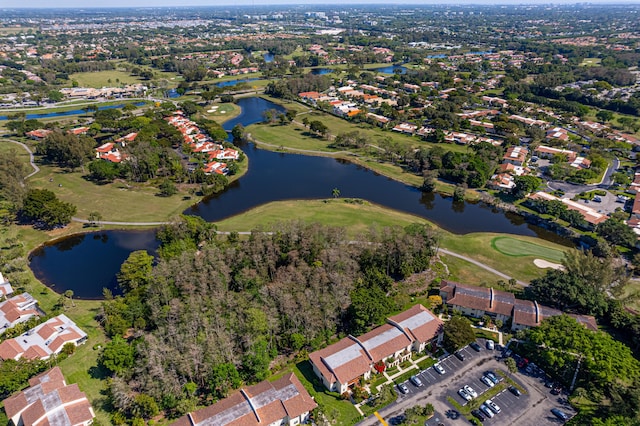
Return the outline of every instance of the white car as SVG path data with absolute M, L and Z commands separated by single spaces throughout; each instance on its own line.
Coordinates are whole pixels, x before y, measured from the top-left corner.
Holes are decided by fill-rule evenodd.
M 486 343 L 486 348 L 489 350 L 494 350 L 495 345 L 493 340 L 487 340 Z
M 460 389 L 459 389 L 458 393 L 461 397 L 467 401 L 471 401 L 473 399 L 470 394 L 469 394 L 462 388 Z
M 484 404 L 483 404 L 478 408 L 489 418 L 493 418 L 495 414 L 492 411 L 489 407 Z
M 501 412 L 501 408 L 490 399 L 489 399 L 485 401 L 485 403 L 493 412 L 497 414 Z
M 434 364 L 433 368 L 440 374 L 442 375 L 445 374 L 446 371 L 445 370 L 439 363 L 435 364 Z
M 473 388 L 468 385 L 465 385 L 463 388 L 467 394 L 468 393 L 472 398 L 477 398 L 478 394 L 477 393 Z
M 489 387 L 494 387 L 495 385 L 493 381 L 489 378 L 486 376 L 482 376 L 480 380 L 486 385 Z

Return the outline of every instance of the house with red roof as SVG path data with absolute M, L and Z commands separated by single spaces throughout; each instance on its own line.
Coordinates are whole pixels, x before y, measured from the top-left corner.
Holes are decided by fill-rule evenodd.
M 516 299 L 512 293 L 481 287 L 463 284 L 451 281 L 443 280 L 440 287 L 440 294 L 447 306 L 465 315 L 477 318 L 487 315 L 495 320 L 499 320 L 505 323 L 511 319 L 511 330 L 516 331 L 539 326 L 544 319 L 554 316 L 563 315 L 562 311 L 541 305 L 534 301 Z M 572 315 L 571 316 L 586 327 L 592 330 L 598 330 L 597 324 L 594 317 L 585 315 Z
M 52 133 L 52 130 L 44 129 L 37 129 L 25 133 L 26 135 L 27 136 L 33 139 L 37 140 L 41 140 L 45 138 L 50 134 Z
M 206 174 L 210 174 L 214 173 L 217 174 L 224 175 L 228 172 L 227 165 L 226 163 L 223 163 L 215 161 L 213 162 L 207 163 L 204 167 L 204 171 Z
M 394 366 L 411 357 L 412 351 L 422 351 L 428 344 L 440 341 L 442 334 L 442 322 L 432 313 L 421 305 L 416 305 L 408 310 L 389 318 L 387 323 L 372 330 L 364 335 L 357 337 L 350 335 L 327 347 L 309 354 L 310 361 L 314 372 L 327 389 L 341 393 L 345 392 L 362 378 L 369 379 L 375 365 L 383 363 L 385 368 Z
M 61 352 L 64 344 L 71 343 L 77 346 L 83 343 L 87 340 L 87 334 L 83 331 L 71 320 L 66 315 L 61 314 L 30 330 L 15 338 L 6 340 L 0 343 L 0 359 L 5 360 L 12 359 L 17 360 L 21 358 L 45 360 Z
M 17 426 L 87 426 L 92 424 L 95 414 L 85 394 L 81 392 L 77 384 L 67 385 L 59 366 L 30 379 L 28 388 L 4 400 L 3 404 L 8 418 Z
M 307 423 L 310 418 L 310 412 L 317 407 L 316 403 L 293 373 L 290 373 L 273 382 L 264 381 L 254 385 L 241 388 L 229 396 L 205 408 L 190 413 L 178 419 L 172 426 L 238 426 L 283 425 L 292 426 Z
M 86 134 L 89 130 L 89 127 L 83 126 L 81 127 L 74 128 L 69 130 L 68 133 L 76 135 L 82 135 Z
M 15 296 L 3 302 L 0 302 L 0 335 L 17 324 L 25 322 L 34 317 L 40 315 L 40 312 L 37 307 L 37 301 L 28 293 L 23 293 L 23 294 Z

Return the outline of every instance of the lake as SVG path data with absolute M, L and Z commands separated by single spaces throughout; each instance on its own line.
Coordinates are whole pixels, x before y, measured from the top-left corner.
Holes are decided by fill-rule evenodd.
M 534 236 L 560 241 L 553 233 L 526 223 L 521 216 L 505 213 L 483 203 L 456 203 L 449 197 L 432 193 L 424 193 L 415 188 L 393 180 L 344 160 L 274 152 L 258 149 L 252 144 L 245 144 L 242 148 L 249 160 L 249 171 L 223 191 L 186 210 L 185 214 L 202 216 L 205 220 L 215 222 L 251 209 L 262 204 L 279 200 L 331 198 L 333 188 L 338 188 L 343 198 L 361 198 L 386 207 L 414 214 L 432 221 L 444 229 L 457 234 L 476 232 L 495 232 Z M 113 288 L 119 267 L 131 251 L 143 249 L 154 251 L 157 247 L 153 231 L 107 231 L 64 239 L 42 247 L 33 252 L 30 265 L 38 278 L 60 293 L 70 288 L 79 298 L 101 298 L 103 287 Z M 239 122 L 245 126 L 262 121 L 263 112 L 268 109 L 284 111 L 282 107 L 259 97 L 241 98 L 237 103 L 242 109 L 241 114 L 223 125 L 228 132 Z

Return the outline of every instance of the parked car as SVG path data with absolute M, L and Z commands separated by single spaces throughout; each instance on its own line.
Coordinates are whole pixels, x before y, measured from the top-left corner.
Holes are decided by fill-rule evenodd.
M 460 361 L 464 361 L 465 359 L 465 355 L 459 351 L 458 351 L 454 353 L 455 357 L 459 359 Z
M 492 371 L 488 371 L 484 374 L 495 384 L 497 384 L 500 382 L 500 378 Z
M 446 371 L 445 370 L 439 363 L 435 363 L 433 367 L 440 375 L 445 374 Z
M 557 408 L 555 408 L 551 409 L 551 411 L 555 416 L 561 420 L 565 421 L 570 419 L 570 416 L 566 413 Z
M 414 375 L 410 377 L 410 381 L 416 386 L 419 387 L 423 386 L 423 384 L 419 377 L 418 377 L 415 375 Z
M 501 408 L 494 402 L 490 399 L 489 399 L 485 401 L 485 403 L 493 412 L 497 414 L 501 412 Z
M 461 397 L 467 401 L 471 401 L 473 399 L 471 395 L 466 392 L 465 389 L 461 388 L 462 389 L 459 389 L 458 393 Z
M 482 412 L 485 415 L 489 418 L 493 418 L 494 416 L 494 414 L 489 407 L 488 407 L 484 404 L 482 404 L 479 408 Z
M 510 386 L 508 389 L 512 394 L 518 397 L 522 395 L 521 394 L 520 390 L 513 386 Z
M 593 200 L 594 202 L 598 202 L 598 203 L 602 202 L 602 198 L 599 196 L 594 196 Z
M 486 376 L 482 376 L 480 380 L 486 385 L 486 386 L 491 387 L 495 386 L 495 383 L 489 378 L 485 375 Z
M 558 385 L 555 385 L 551 391 L 551 394 L 554 395 L 559 395 L 562 391 L 562 387 Z
M 401 383 L 397 385 L 397 386 L 401 393 L 406 394 L 410 391 L 405 383 Z
M 478 410 L 472 410 L 471 413 L 472 415 L 482 422 L 483 421 L 485 420 L 485 416 Z
M 489 350 L 494 350 L 495 346 L 495 344 L 493 340 L 487 340 L 486 343 L 486 348 Z
M 481 348 L 479 344 L 477 342 L 473 342 L 468 345 L 477 352 L 480 352 Z
M 478 394 L 477 393 L 473 388 L 468 385 L 466 385 L 462 388 L 473 398 L 477 398 Z

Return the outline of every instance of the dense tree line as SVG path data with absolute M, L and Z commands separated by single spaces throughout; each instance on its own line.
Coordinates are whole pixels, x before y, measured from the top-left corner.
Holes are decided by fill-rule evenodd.
M 542 277 L 531 281 L 531 285 L 525 289 L 525 296 L 546 305 L 571 313 L 591 315 L 595 316 L 599 323 L 610 325 L 613 333 L 621 340 L 629 344 L 637 354 L 640 350 L 640 317 L 629 313 L 624 308 L 621 302 L 610 296 L 623 294 L 628 278 L 624 267 L 615 265 L 612 257 L 602 258 L 595 256 L 590 252 L 567 252 L 563 261 L 564 270 L 550 270 Z
M 296 99 L 300 92 L 316 91 L 321 92 L 327 90 L 331 84 L 331 80 L 328 76 L 308 74 L 301 77 L 291 78 L 270 82 L 265 89 L 265 93 L 279 98 L 292 99 Z
M 217 237 L 214 226 L 196 217 L 183 217 L 157 234 L 162 243 L 159 261 L 152 267 L 152 258 L 144 253 L 133 254 L 124 264 L 118 279 L 125 294 L 104 302 L 102 320 L 106 332 L 115 338 L 102 355 L 102 364 L 115 374 L 111 388 L 112 400 L 116 408 L 129 417 L 134 417 L 135 395 L 147 395 L 171 416 L 179 415 L 207 398 L 221 398 L 242 382 L 255 382 L 267 377 L 273 357 L 321 347 L 340 333 L 363 331 L 383 321 L 386 315 L 400 308 L 394 297 L 393 280 L 427 269 L 437 241 L 430 228 L 418 225 L 403 229 L 382 229 L 357 238 L 361 242 L 348 241 L 342 229 L 295 223 L 280 224 L 272 234 L 257 231 L 241 242 L 235 234 L 224 238 Z M 116 337 L 126 334 L 128 330 L 134 330 L 128 344 Z M 185 392 L 185 386 L 193 386 L 192 392 Z
M 9 212 L 14 213 L 21 209 L 24 198 L 27 192 L 27 188 L 23 180 L 24 176 L 28 173 L 26 167 L 17 154 L 15 150 L 12 149 L 0 156 L 0 199 L 1 203 Z
M 598 410 L 581 410 L 572 422 L 576 424 L 602 424 L 612 418 L 617 418 L 621 422 L 616 424 L 632 425 L 640 423 L 640 364 L 626 345 L 616 340 L 608 334 L 600 331 L 591 331 L 566 314 L 545 319 L 540 326 L 526 331 L 525 351 L 527 356 L 555 377 L 561 377 L 566 387 L 572 385 L 574 374 L 577 370 L 575 394 L 593 401 L 597 406 Z
M 82 166 L 94 156 L 94 147 L 97 145 L 94 139 L 85 135 L 76 135 L 58 130 L 55 130 L 46 137 L 42 142 L 37 145 L 36 153 L 42 156 L 48 162 L 56 164 L 61 167 L 74 169 Z

